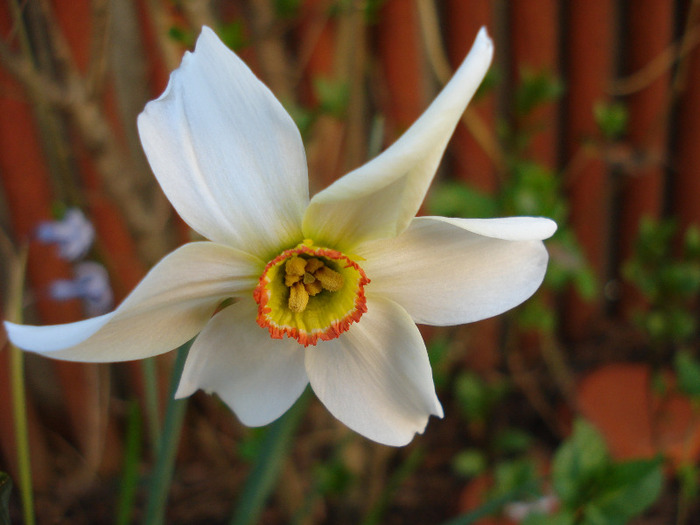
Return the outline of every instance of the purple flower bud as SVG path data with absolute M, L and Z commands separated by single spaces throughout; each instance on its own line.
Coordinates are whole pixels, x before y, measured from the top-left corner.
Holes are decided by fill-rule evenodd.
M 83 257 L 91 246 L 95 236 L 95 232 L 93 226 L 79 209 L 73 208 L 67 211 L 63 219 L 59 221 L 47 221 L 40 223 L 36 231 L 37 238 L 44 243 L 56 243 L 59 248 L 59 254 L 61 258 L 71 261 L 77 260 Z
M 101 264 L 90 261 L 77 263 L 74 269 L 76 277 L 72 280 L 66 279 L 60 279 L 53 282 L 50 287 L 49 292 L 52 298 L 56 300 L 67 300 L 75 298 L 80 298 L 87 314 L 92 317 L 108 312 L 113 307 L 113 294 L 109 283 L 109 279 L 106 269 Z

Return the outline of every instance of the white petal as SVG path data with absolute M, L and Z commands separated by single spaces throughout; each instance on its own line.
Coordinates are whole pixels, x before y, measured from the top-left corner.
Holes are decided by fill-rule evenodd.
M 114 312 L 98 317 L 74 323 L 48 326 L 30 326 L 5 323 L 10 340 L 21 349 L 43 353 L 48 357 L 75 361 L 98 362 L 112 362 L 139 359 L 167 352 L 188 341 L 202 329 L 222 300 L 252 292 L 264 263 L 249 255 L 228 247 L 207 242 L 198 242 L 184 245 L 167 256 L 157 264 Z
M 395 303 L 380 297 L 368 296 L 368 310 L 359 321 L 337 339 L 321 343 L 306 350 L 306 368 L 312 388 L 321 401 L 335 417 L 355 431 L 374 441 L 391 446 L 400 446 L 409 443 L 416 433 L 422 433 L 431 414 L 442 417 L 443 412 L 435 392 L 427 351 L 418 329 L 405 311 Z
M 168 198 L 185 221 L 206 238 L 253 253 L 267 260 L 278 248 L 299 242 L 301 219 L 308 200 L 308 185 L 305 155 L 299 131 L 291 118 L 272 94 L 237 56 L 225 46 L 211 30 L 204 27 L 194 53 L 186 53 L 179 69 L 172 73 L 168 87 L 160 98 L 149 103 L 138 119 L 140 137 L 152 169 Z
M 312 198 L 303 223 L 304 237 L 313 239 L 315 243 L 348 250 L 358 243 L 373 239 L 396 236 L 406 228 L 420 207 L 448 142 L 467 105 L 484 77 L 493 56 L 493 45 L 483 28 L 479 33 L 471 51 L 451 80 L 420 118 L 387 150 L 366 164 L 343 177 Z
M 267 330 L 258 326 L 255 320 L 257 311 L 255 303 L 251 300 L 241 300 L 215 315 L 195 341 L 189 353 L 176 396 L 183 397 L 190 395 L 198 389 L 216 393 L 236 414 L 244 425 L 253 426 L 265 425 L 276 419 L 288 410 L 305 389 L 308 382 L 304 365 L 304 348 L 293 339 L 272 339 Z
M 420 217 L 413 220 L 409 228 L 397 238 L 367 243 L 357 249 L 357 254 L 367 260 L 361 264 L 371 281 L 366 289 L 368 293 L 381 294 L 395 301 L 405 308 L 417 323 L 436 325 L 453 325 L 476 321 L 499 314 L 522 303 L 536 291 L 545 276 L 548 254 L 541 240 L 550 236 L 557 227 L 550 219 L 523 217 L 496 219 L 447 219 L 439 217 Z

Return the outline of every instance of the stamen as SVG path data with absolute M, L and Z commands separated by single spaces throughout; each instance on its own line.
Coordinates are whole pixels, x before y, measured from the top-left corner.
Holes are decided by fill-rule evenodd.
M 347 330 L 367 311 L 364 287 L 370 282 L 360 265 L 341 252 L 326 248 L 314 246 L 311 241 L 306 241 L 281 253 L 267 264 L 252 297 L 258 304 L 257 322 L 260 326 L 269 330 L 271 338 L 280 338 L 286 336 L 296 339 L 303 346 L 314 345 L 320 340 L 334 339 Z
M 299 282 L 302 278 L 302 277 L 298 275 L 294 275 L 286 274 L 285 277 L 285 286 L 290 287 L 295 283 Z
M 320 281 L 324 289 L 333 292 L 337 291 L 341 289 L 344 281 L 342 275 L 325 266 L 314 272 L 314 277 Z
M 305 270 L 306 268 L 306 272 L 313 274 L 319 269 L 323 267 L 324 267 L 324 263 L 322 261 L 317 258 L 311 258 L 307 260 Z
M 310 283 L 305 283 L 304 285 L 305 289 L 310 296 L 314 296 L 321 292 L 322 290 L 322 285 L 320 281 L 316 280 L 314 282 Z
M 285 265 L 285 269 L 286 275 L 303 276 L 306 268 L 307 262 L 304 258 L 297 256 L 293 256 L 286 261 Z
M 309 299 L 309 295 L 303 284 L 299 282 L 294 284 L 290 287 L 290 293 L 288 303 L 289 309 L 294 312 L 299 313 L 303 312 L 307 307 Z

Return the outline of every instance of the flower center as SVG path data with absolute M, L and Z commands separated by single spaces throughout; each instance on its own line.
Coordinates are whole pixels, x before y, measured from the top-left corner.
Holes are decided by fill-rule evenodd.
M 366 301 L 363 287 L 370 282 L 363 270 L 357 263 L 341 252 L 327 248 L 317 247 L 309 240 L 283 252 L 267 264 L 254 292 L 254 298 L 258 305 L 257 321 L 260 326 L 269 330 L 271 337 L 281 339 L 285 334 L 295 339 L 304 346 L 315 345 L 319 339 L 326 340 L 334 339 L 344 332 L 366 312 Z

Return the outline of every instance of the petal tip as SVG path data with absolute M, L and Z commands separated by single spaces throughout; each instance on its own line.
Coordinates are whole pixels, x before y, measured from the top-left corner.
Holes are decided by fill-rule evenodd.
M 540 218 L 543 222 L 543 236 L 544 234 L 543 240 L 551 237 L 557 231 L 558 227 L 557 223 L 553 220 L 548 218 Z
M 188 380 L 183 377 L 181 377 L 178 387 L 174 395 L 174 399 L 182 399 L 190 396 L 196 392 L 198 388 L 196 384 Z

